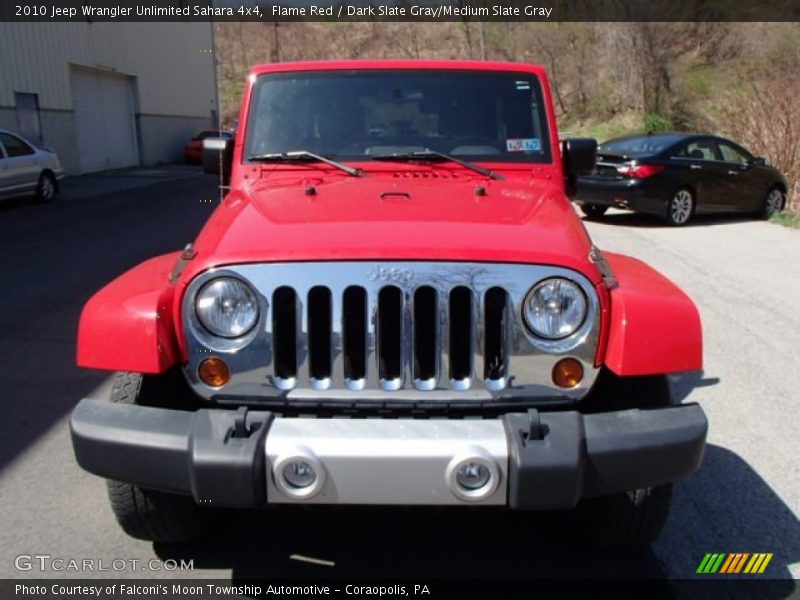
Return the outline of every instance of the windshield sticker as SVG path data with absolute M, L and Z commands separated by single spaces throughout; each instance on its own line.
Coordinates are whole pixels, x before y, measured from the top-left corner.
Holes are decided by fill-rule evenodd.
M 541 142 L 539 138 L 523 138 L 519 139 L 507 139 L 506 145 L 508 152 L 536 152 L 541 151 Z
M 514 83 L 516 84 L 516 89 L 519 90 L 529 90 L 530 88 L 530 84 L 528 81 L 522 80 L 518 80 Z

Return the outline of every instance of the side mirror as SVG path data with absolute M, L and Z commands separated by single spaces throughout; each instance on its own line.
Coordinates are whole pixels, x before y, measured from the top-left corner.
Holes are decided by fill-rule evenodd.
M 596 140 L 592 138 L 568 138 L 562 142 L 562 157 L 567 186 L 567 194 L 571 197 L 575 195 L 577 186 L 577 180 L 579 175 L 589 173 L 595 169 L 597 150 L 598 145 Z
M 748 165 L 751 166 L 765 166 L 766 164 L 766 159 L 763 157 L 755 157 L 748 161 Z
M 223 186 L 229 185 L 233 159 L 233 154 L 234 140 L 231 138 L 205 138 L 203 141 L 202 162 L 203 172 L 209 174 L 220 174 Z

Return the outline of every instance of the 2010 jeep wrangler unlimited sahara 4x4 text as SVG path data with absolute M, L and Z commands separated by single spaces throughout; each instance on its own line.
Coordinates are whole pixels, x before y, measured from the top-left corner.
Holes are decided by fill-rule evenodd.
M 540 67 L 508 63 L 431 61 L 349 61 L 265 65 L 251 70 L 236 140 L 218 140 L 217 163 L 231 189 L 191 246 L 136 266 L 98 292 L 87 304 L 80 319 L 77 362 L 84 367 L 118 371 L 106 399 L 83 399 L 72 412 L 70 431 L 80 466 L 107 479 L 114 515 L 129 535 L 152 540 L 183 540 L 202 533 L 206 506 L 253 507 L 286 504 L 457 505 L 500 506 L 519 511 L 577 508 L 584 534 L 611 544 L 644 545 L 656 537 L 667 515 L 672 482 L 693 472 L 701 461 L 708 424 L 697 404 L 672 404 L 665 374 L 701 369 L 701 325 L 695 305 L 678 287 L 640 261 L 596 249 L 569 202 L 577 175 L 593 168 L 596 143 L 585 139 L 559 141 L 547 77 Z

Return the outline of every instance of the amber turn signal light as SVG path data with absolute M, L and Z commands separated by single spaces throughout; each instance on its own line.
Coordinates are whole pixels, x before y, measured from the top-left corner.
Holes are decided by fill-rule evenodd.
M 556 386 L 563 388 L 571 388 L 577 386 L 581 381 L 583 377 L 583 368 L 581 364 L 577 359 L 571 358 L 565 358 L 558 361 L 554 366 L 552 372 L 552 379 Z
M 213 387 L 220 387 L 226 384 L 230 379 L 230 371 L 228 366 L 222 358 L 214 357 L 208 357 L 201 361 L 198 368 L 198 374 L 200 379 L 207 385 Z

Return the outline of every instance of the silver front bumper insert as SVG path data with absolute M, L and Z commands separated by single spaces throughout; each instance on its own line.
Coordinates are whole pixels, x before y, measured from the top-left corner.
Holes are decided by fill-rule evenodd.
M 505 505 L 508 473 L 508 444 L 502 420 L 325 419 L 303 418 L 275 418 L 266 439 L 267 503 L 439 505 L 471 504 Z M 488 482 L 476 490 L 461 488 L 455 476 L 461 466 L 469 463 L 482 466 L 488 473 Z M 315 481 L 304 488 L 294 487 L 284 475 L 284 471 L 298 461 L 314 470 Z

